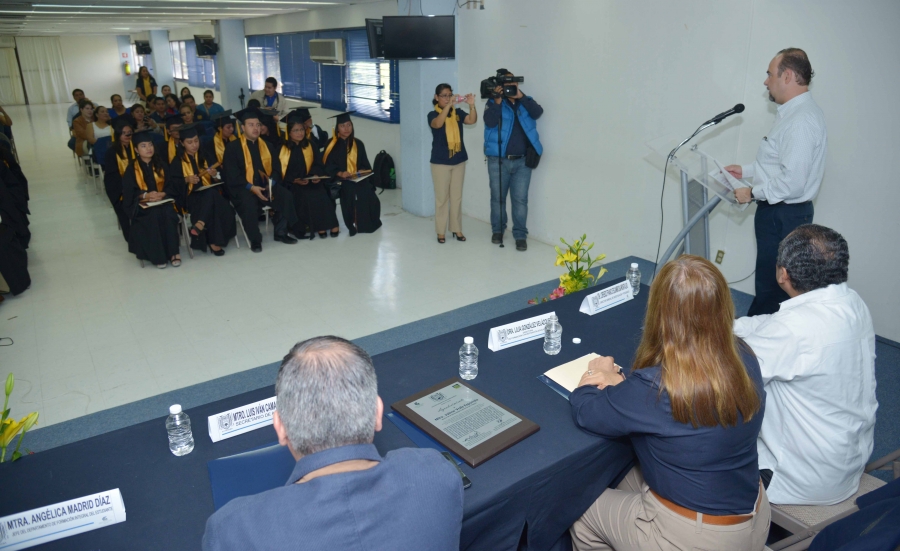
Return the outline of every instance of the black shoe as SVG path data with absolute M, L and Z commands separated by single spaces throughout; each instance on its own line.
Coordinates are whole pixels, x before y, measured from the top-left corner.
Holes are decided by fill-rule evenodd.
M 255 253 L 263 252 L 262 251 L 262 247 L 261 243 L 251 243 L 251 251 Z
M 340 232 L 338 231 L 330 231 L 330 236 L 333 238 L 338 237 L 338 236 Z
M 214 255 L 214 256 L 221 257 L 219 256 L 224 256 L 225 252 L 224 248 L 220 248 L 219 250 L 214 250 L 212 251 Z
M 498 244 L 502 243 L 502 239 L 503 235 L 502 233 L 493 233 L 492 235 L 491 242 L 494 244 Z
M 519 251 L 523 251 L 527 250 L 527 243 L 525 239 L 519 239 L 521 240 L 516 240 L 516 249 Z
M 298 239 L 295 239 L 286 234 L 282 235 L 276 235 L 274 236 L 274 240 L 287 244 L 296 244 Z
M 357 234 L 358 230 L 354 227 L 349 227 L 351 228 L 348 228 L 350 237 L 351 236 L 355 236 Z

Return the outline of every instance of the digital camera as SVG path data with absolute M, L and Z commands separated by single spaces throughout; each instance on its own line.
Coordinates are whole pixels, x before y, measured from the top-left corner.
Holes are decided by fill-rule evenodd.
M 493 98 L 494 99 L 502 97 L 512 97 L 518 95 L 518 87 L 516 84 L 524 82 L 524 77 L 520 76 L 508 76 L 509 70 L 502 68 L 497 70 L 496 75 L 481 81 L 480 88 L 481 99 Z M 495 92 L 496 87 L 503 87 L 502 92 Z

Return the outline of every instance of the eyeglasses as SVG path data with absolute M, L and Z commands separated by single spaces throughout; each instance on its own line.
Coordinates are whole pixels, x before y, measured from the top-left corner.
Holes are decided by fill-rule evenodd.
M 453 96 L 452 92 L 451 94 L 441 94 L 437 97 L 444 99 L 448 99 L 453 97 Z

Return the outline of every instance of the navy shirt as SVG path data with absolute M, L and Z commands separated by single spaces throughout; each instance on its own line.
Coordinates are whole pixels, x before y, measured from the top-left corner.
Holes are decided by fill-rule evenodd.
M 320 550 L 382 550 L 418 549 L 458 551 L 463 511 L 463 491 L 461 478 L 456 469 L 435 450 L 405 448 L 392 451 L 382 458 L 372 443 L 337 447 L 300 458 L 285 486 L 254 495 L 237 498 L 229 502 L 209 518 L 203 540 L 203 551 L 233 550 L 237 551 L 301 549 Z M 369 469 L 321 476 L 300 484 L 295 483 L 308 473 L 329 465 L 355 459 L 377 461 L 381 463 Z
M 518 103 L 512 103 L 508 98 L 504 98 L 502 102 L 506 102 L 513 110 L 514 115 L 514 125 L 505 151 L 502 155 L 511 156 L 525 156 L 529 141 L 518 119 Z M 488 101 L 486 110 L 483 117 L 485 125 L 492 128 L 497 126 L 501 118 L 502 104 L 498 104 L 493 101 Z M 537 120 L 543 113 L 543 109 L 538 103 L 528 96 L 524 96 L 516 100 L 525 108 L 529 115 L 533 120 Z
M 607 438 L 630 437 L 648 486 L 664 498 L 695 511 L 713 515 L 734 515 L 751 513 L 755 507 L 759 490 L 757 441 L 764 413 L 765 397 L 759 363 L 746 345 L 741 342 L 739 349 L 743 362 L 760 398 L 760 410 L 747 422 L 740 422 L 734 427 L 696 427 L 678 422 L 673 417 L 668 392 L 659 393 L 660 367 L 650 367 L 632 372 L 623 383 L 601 390 L 594 386 L 579 387 L 569 395 L 575 423 L 588 431 Z
M 430 161 L 432 164 L 453 165 L 459 164 L 468 160 L 467 154 L 463 138 L 463 121 L 469 115 L 461 109 L 455 109 L 458 120 L 461 145 L 461 150 L 450 158 L 449 147 L 446 135 L 446 130 L 444 126 L 436 129 L 430 126 L 432 122 L 439 114 L 433 110 L 427 114 L 427 121 L 432 131 L 433 136 L 431 157 Z

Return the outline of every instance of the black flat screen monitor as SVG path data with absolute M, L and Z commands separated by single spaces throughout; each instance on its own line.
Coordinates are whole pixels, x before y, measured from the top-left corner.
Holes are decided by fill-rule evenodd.
M 453 59 L 455 55 L 455 16 L 384 16 L 383 21 L 384 59 Z
M 370 58 L 384 58 L 384 53 L 383 28 L 382 19 L 366 19 L 366 31 Z

